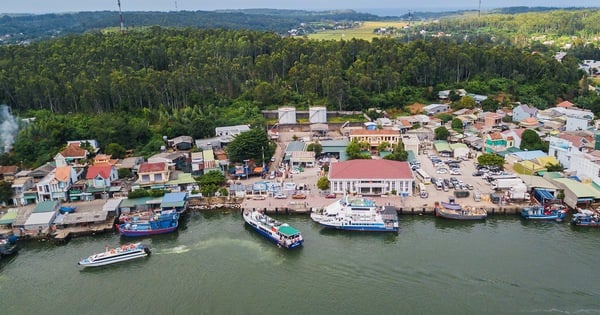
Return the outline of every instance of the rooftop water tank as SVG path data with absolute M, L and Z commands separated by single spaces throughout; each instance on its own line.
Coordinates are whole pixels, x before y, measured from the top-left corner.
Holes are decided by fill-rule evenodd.
M 315 106 L 309 108 L 309 121 L 311 124 L 316 123 L 327 123 L 327 111 L 326 107 L 322 106 Z
M 296 124 L 296 111 L 295 107 L 280 107 L 278 110 L 278 123 L 281 124 Z

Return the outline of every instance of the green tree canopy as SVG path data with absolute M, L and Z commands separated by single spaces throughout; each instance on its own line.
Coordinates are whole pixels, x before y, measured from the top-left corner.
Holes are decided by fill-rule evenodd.
M 258 164 L 263 164 L 263 156 L 272 156 L 275 149 L 274 145 L 270 144 L 266 131 L 261 128 L 251 128 L 251 129 L 238 135 L 227 145 L 226 149 L 230 162 L 239 163 L 243 162 L 245 160 L 253 160 Z
M 362 153 L 361 147 L 359 143 L 355 141 L 353 141 L 348 144 L 346 150 L 349 160 L 358 159 L 371 159 L 371 158 L 370 154 L 366 154 Z
M 446 127 L 442 126 L 439 127 L 434 130 L 435 137 L 436 140 L 447 140 L 447 139 L 449 136 L 449 132 Z
M 451 128 L 455 131 L 461 133 L 463 132 L 463 124 L 462 120 L 458 118 L 454 118 L 451 123 Z
M 321 144 L 317 143 L 311 143 L 307 146 L 306 150 L 308 151 L 312 151 L 315 152 L 315 157 L 317 157 L 321 155 L 323 149 Z
M 504 165 L 504 158 L 495 154 L 491 153 L 486 153 L 481 155 L 476 159 L 478 160 L 478 164 L 485 166 L 494 166 L 498 167 L 502 169 Z
M 545 152 L 549 151 L 548 150 L 548 145 L 544 143 L 544 142 L 540 137 L 537 132 L 531 129 L 526 129 L 528 130 L 523 131 L 521 140 L 520 149 L 532 151 L 533 150 L 541 150 Z
M 317 188 L 321 190 L 325 190 L 329 189 L 330 185 L 330 183 L 327 177 L 325 176 L 323 176 L 319 178 L 317 182 Z

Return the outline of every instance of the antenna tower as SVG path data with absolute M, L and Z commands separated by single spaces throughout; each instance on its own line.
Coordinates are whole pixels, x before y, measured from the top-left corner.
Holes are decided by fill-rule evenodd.
M 481 14 L 481 0 L 479 0 L 478 14 L 478 18 L 480 18 Z
M 117 0 L 119 11 L 120 22 L 120 26 L 121 34 L 124 35 L 125 35 L 125 30 L 123 18 L 121 8 L 121 4 L 120 0 Z

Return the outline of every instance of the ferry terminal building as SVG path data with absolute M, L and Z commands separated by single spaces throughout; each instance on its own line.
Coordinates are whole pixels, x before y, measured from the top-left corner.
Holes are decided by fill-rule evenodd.
M 341 162 L 331 163 L 328 178 L 330 182 L 330 189 L 332 193 L 342 194 L 347 193 L 354 193 L 362 195 L 377 195 L 392 194 L 393 190 L 398 196 L 413 196 L 413 191 L 414 177 L 409 165 L 407 162 L 387 160 L 352 160 Z

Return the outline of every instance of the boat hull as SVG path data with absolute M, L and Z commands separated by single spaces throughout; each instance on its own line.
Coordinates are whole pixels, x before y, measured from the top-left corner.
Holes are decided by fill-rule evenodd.
M 123 226 L 126 224 L 119 224 L 121 225 L 116 225 L 116 227 L 118 231 L 122 236 L 133 237 L 147 236 L 163 234 L 174 232 L 177 228 L 178 226 L 176 225 L 171 227 L 165 228 L 154 229 L 140 230 L 127 229 Z
M 303 245 L 303 240 L 296 242 L 293 243 L 288 246 L 287 246 L 280 244 L 279 240 L 275 238 L 269 233 L 266 232 L 259 228 L 255 225 L 247 221 L 246 221 L 252 228 L 253 230 L 257 232 L 261 235 L 266 238 L 273 243 L 285 248 L 290 249 L 298 247 Z
M 468 210 L 455 210 L 436 208 L 435 210 L 436 216 L 446 219 L 457 220 L 483 220 L 487 218 L 487 213 L 473 213 Z
M 122 249 L 113 249 L 109 251 L 102 253 L 93 255 L 79 261 L 77 264 L 85 268 L 90 267 L 96 267 L 108 265 L 127 261 L 145 257 L 150 255 L 151 251 L 149 247 L 140 243 L 129 245 L 133 247 L 129 248 L 127 246 L 123 246 Z

